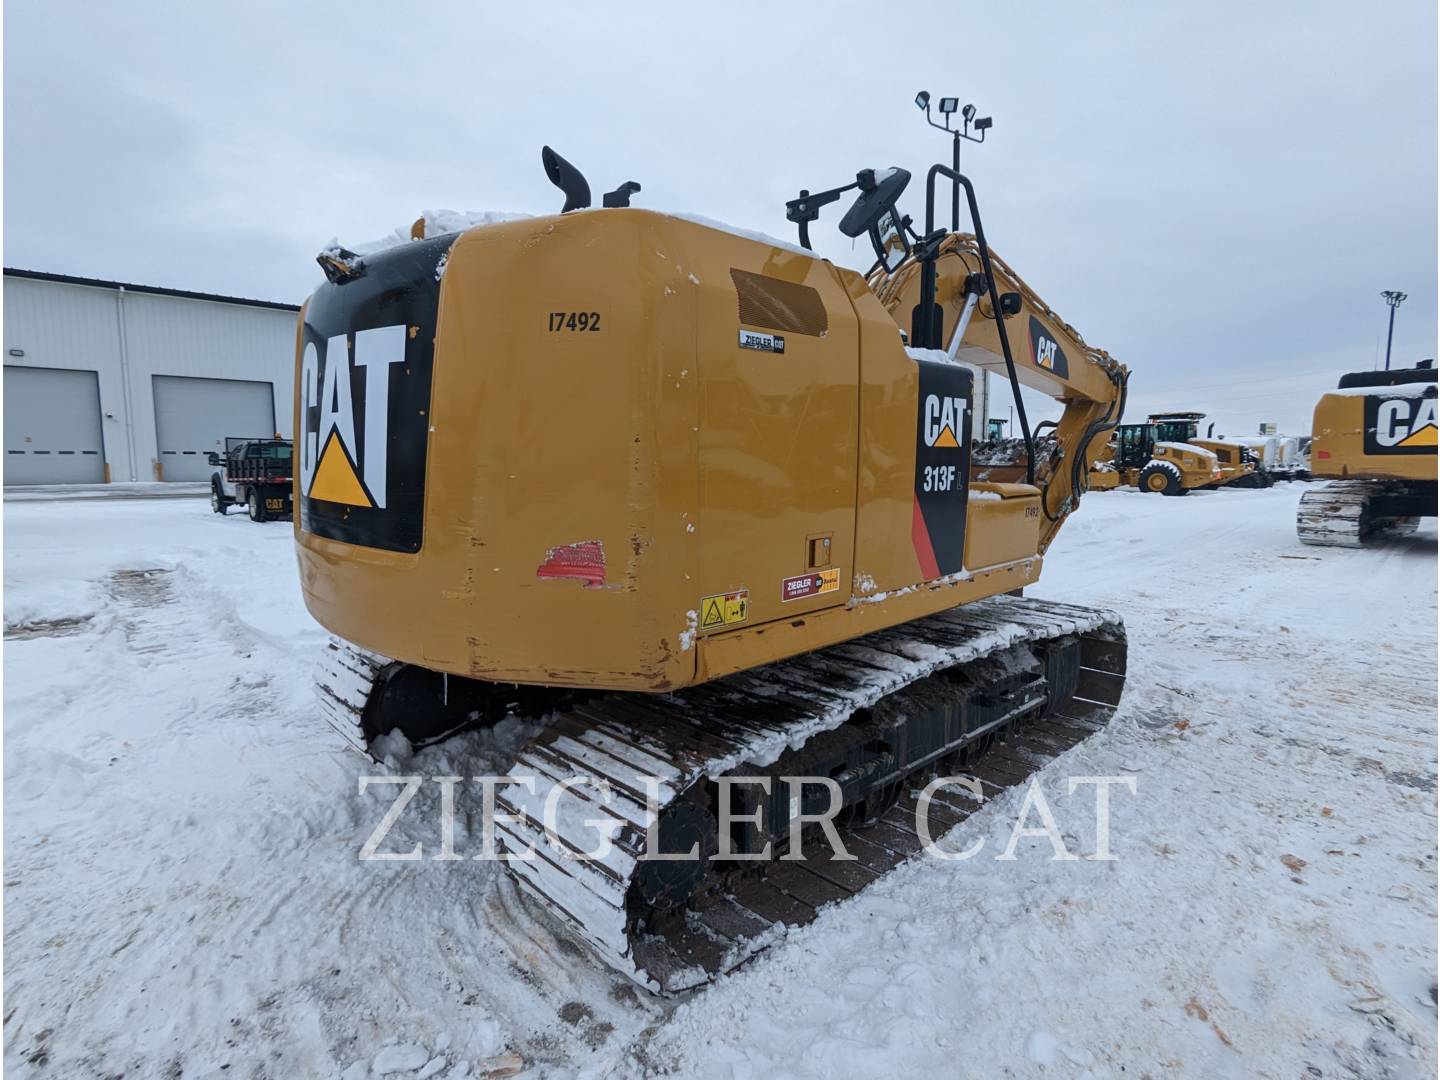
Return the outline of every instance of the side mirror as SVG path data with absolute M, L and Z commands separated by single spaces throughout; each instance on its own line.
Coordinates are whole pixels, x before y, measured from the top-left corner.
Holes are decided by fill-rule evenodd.
M 853 238 L 872 231 L 878 236 L 881 219 L 888 213 L 893 213 L 895 205 L 910 180 L 910 173 L 904 169 L 894 168 L 878 173 L 874 170 L 863 170 L 856 176 L 861 193 L 840 221 L 839 228 L 844 235 Z
M 889 238 L 898 236 L 900 259 L 909 251 L 902 220 L 895 205 L 910 180 L 910 172 L 899 168 L 879 171 L 870 168 L 857 173 L 856 184 L 861 193 L 840 221 L 839 230 L 851 239 L 867 233 L 880 265 L 889 273 L 898 265 L 899 259 L 894 259 Z

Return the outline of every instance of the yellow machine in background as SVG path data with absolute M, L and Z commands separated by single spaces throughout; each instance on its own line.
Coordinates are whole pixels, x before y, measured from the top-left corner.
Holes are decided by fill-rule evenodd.
M 1087 486 L 1088 490 L 1103 491 L 1113 490 L 1120 486 L 1124 480 L 1124 475 L 1116 465 L 1114 460 L 1115 448 L 1113 436 L 1100 451 L 1092 462 L 1088 471 Z
M 1437 514 L 1437 462 L 1436 369 L 1430 365 L 1379 372 L 1359 372 L 1342 376 L 1338 388 L 1325 394 L 1315 408 L 1310 451 L 1311 476 L 1334 481 L 1302 495 L 1297 516 L 1298 538 L 1306 544 L 1357 547 L 1376 540 L 1415 532 L 1419 518 Z
M 1124 628 L 1113 614 L 1008 595 L 1038 580 L 1045 550 L 1080 498 L 1086 469 L 1121 414 L 1127 370 L 1085 342 L 987 249 L 969 181 L 940 165 L 929 172 L 924 236 L 895 210 L 909 173 L 864 169 L 853 183 L 788 203 L 802 248 L 627 205 L 638 184 L 622 185 L 591 212 L 585 178 L 546 147 L 545 170 L 567 197 L 562 214 L 425 237 L 364 258 L 337 247 L 319 257 L 328 278 L 301 311 L 297 361 L 296 543 L 306 606 L 334 635 L 318 683 L 325 714 L 355 745 L 372 750 L 395 729 L 417 746 L 507 715 L 552 719 L 511 770 L 531 788 L 506 792 L 501 846 L 538 857 L 508 864 L 520 884 L 616 968 L 651 988 L 676 991 L 743 961 L 773 921 L 797 922 L 895 864 L 907 818 L 896 804 L 909 782 L 933 767 L 974 761 L 988 746 L 1046 717 L 1095 731 L 1113 712 L 1124 680 Z M 1005 482 L 972 468 L 972 378 L 985 369 L 1064 401 L 1064 416 L 1045 438 L 1029 432 Z M 807 251 L 809 222 L 847 190 L 859 194 L 839 225 L 846 236 L 870 235 L 879 263 L 869 280 Z M 867 855 L 868 876 L 795 849 L 798 823 L 830 800 Z M 966 188 L 976 238 L 932 226 L 938 176 Z M 743 824 L 720 830 L 735 773 L 764 777 L 765 789 L 746 788 Z M 602 862 L 574 858 L 592 846 L 596 814 L 614 819 L 617 844 Z M 703 851 L 701 859 L 657 862 L 644 857 L 648 821 L 665 852 Z M 833 787 L 787 794 L 784 776 L 830 776 Z M 659 806 L 648 806 L 641 774 L 663 782 Z M 539 823 L 551 800 L 564 808 L 553 833 Z M 611 797 L 602 806 L 584 786 L 603 780 Z
M 1205 419 L 1205 414 L 1197 412 L 1152 413 L 1146 420 L 1155 426 L 1158 439 L 1166 442 L 1187 443 L 1213 453 L 1221 476 L 1210 486 L 1261 487 L 1273 487 L 1273 479 L 1259 469 L 1254 456 L 1248 449 L 1235 443 L 1199 435 L 1199 423 Z
M 1202 447 L 1183 442 L 1164 441 L 1157 423 L 1119 425 L 1105 451 L 1091 468 L 1089 474 L 1090 487 L 1099 490 L 1109 490 L 1122 485 L 1135 486 L 1143 492 L 1176 496 L 1221 482 L 1223 476 L 1214 453 Z

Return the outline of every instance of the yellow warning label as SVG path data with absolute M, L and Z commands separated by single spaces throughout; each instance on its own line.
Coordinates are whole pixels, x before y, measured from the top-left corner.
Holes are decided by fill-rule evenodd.
M 748 618 L 749 602 L 748 588 L 727 593 L 709 596 L 702 599 L 700 609 L 700 629 L 711 629 L 743 622 Z

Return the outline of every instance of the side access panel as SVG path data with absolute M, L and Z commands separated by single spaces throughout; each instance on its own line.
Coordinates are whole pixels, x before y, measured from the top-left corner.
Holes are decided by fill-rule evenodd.
M 700 540 L 700 572 L 694 600 L 701 635 L 789 619 L 848 601 L 854 565 L 859 349 L 857 321 L 850 299 L 829 264 L 711 229 L 686 233 L 687 254 L 698 278 L 697 355 L 701 388 L 699 426 L 700 508 L 695 525 Z

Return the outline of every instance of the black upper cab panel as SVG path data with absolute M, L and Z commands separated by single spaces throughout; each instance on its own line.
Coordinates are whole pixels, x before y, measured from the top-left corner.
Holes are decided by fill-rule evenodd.
M 1339 389 L 1363 387 L 1377 387 L 1414 384 L 1437 383 L 1437 371 L 1433 361 L 1427 361 L 1424 366 L 1394 369 L 1386 371 L 1368 371 L 1349 373 L 1340 377 Z

